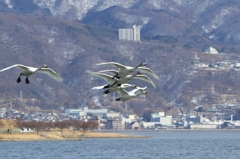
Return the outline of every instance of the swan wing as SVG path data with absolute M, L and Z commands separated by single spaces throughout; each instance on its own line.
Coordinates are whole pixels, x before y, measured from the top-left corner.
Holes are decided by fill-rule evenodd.
M 137 70 L 138 70 L 145 73 L 152 75 L 154 78 L 159 79 L 159 77 L 155 74 L 157 73 L 155 73 L 150 69 L 146 67 L 138 67 Z
M 114 85 L 108 89 L 110 93 L 111 92 L 122 91 L 123 89 L 131 87 L 135 88 L 136 86 L 137 85 L 127 84 L 123 84 L 120 86 Z M 124 95 L 124 92 L 123 93 Z M 119 94 L 120 94 L 120 93 L 119 92 Z
M 116 67 L 122 69 L 126 68 L 127 67 L 119 63 L 113 62 L 103 62 L 105 63 L 100 63 L 95 65 L 110 65 L 114 67 Z
M 154 88 L 156 88 L 156 85 L 155 84 L 148 76 L 144 75 L 138 75 L 134 77 L 133 78 L 133 79 L 137 79 L 142 80 L 146 82 L 151 83 Z
M 130 91 L 129 93 L 132 94 L 139 94 L 144 93 L 144 90 L 148 87 L 138 87 L 135 89 Z
M 102 85 L 104 86 L 98 86 L 91 88 L 93 90 L 104 89 L 104 87 L 107 85 Z
M 59 82 L 63 81 L 63 80 L 56 72 L 49 68 L 42 68 L 37 71 L 37 72 L 46 74 Z
M 116 80 L 111 78 L 113 77 L 112 76 L 102 73 L 97 72 L 93 72 L 88 70 L 86 72 L 94 76 L 96 76 L 103 79 L 108 82 L 110 83 L 114 83 Z
M 21 64 L 17 64 L 10 66 L 1 70 L 0 71 L 1 72 L 2 72 L 15 67 L 20 68 L 22 71 L 27 69 L 30 67 L 26 66 L 25 66 Z
M 119 72 L 115 70 L 103 70 L 98 72 L 103 73 L 108 73 L 112 75 L 115 75 Z
M 121 67 L 118 71 L 116 70 L 108 70 L 98 71 L 102 73 L 107 73 L 114 76 L 117 75 L 118 75 L 119 78 L 123 78 L 130 74 L 132 71 L 128 71 L 127 68 L 121 69 Z

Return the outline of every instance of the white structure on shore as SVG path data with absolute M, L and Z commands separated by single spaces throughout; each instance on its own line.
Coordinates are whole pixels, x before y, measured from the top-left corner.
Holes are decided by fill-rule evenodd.
M 133 25 L 133 29 L 119 29 L 119 39 L 122 40 L 138 41 L 140 41 L 140 27 L 135 25 Z
M 190 126 L 190 129 L 217 129 L 219 127 L 218 124 L 204 124 L 199 123 L 195 124 L 191 124 Z

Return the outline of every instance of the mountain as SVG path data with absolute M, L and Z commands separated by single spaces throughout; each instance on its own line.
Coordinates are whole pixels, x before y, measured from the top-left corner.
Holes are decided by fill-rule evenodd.
M 109 0 L 85 0 L 81 1 L 75 0 L 70 1 L 64 0 L 27 0 L 23 1 L 15 0 L 0 0 L 0 54 L 1 58 L 0 69 L 18 63 L 36 67 L 46 64 L 60 74 L 64 81 L 59 83 L 45 75 L 37 74 L 29 77 L 30 84 L 26 85 L 23 79 L 21 84 L 16 83 L 20 71 L 14 68 L 1 73 L 0 84 L 1 95 L 0 99 L 1 107 L 9 106 L 9 100 L 14 101 L 13 106 L 18 108 L 29 109 L 33 106 L 48 110 L 60 107 L 69 108 L 75 108 L 86 105 L 92 108 L 101 106 L 114 110 L 123 111 L 127 103 L 130 112 L 140 114 L 145 110 L 164 111 L 173 112 L 179 107 L 194 107 L 198 105 L 202 105 L 207 108 L 215 104 L 228 103 L 239 105 L 238 97 L 239 95 L 238 70 L 229 68 L 239 61 L 239 6 L 236 0 L 208 0 L 198 1 L 174 0 L 124 0 L 120 2 Z M 142 62 L 146 62 L 147 66 L 160 76 L 160 81 L 148 76 L 157 84 L 157 89 L 142 81 L 133 81 L 140 86 L 148 86 L 146 98 L 137 98 L 125 103 L 119 102 L 112 102 L 115 94 L 104 95 L 102 91 L 92 91 L 91 87 L 106 84 L 103 80 L 93 77 L 84 71 L 89 70 L 96 71 L 113 68 L 109 66 L 98 66 L 94 64 L 107 61 L 113 61 L 128 65 L 135 66 Z M 118 28 L 131 28 L 135 24 L 141 27 L 141 42 L 125 41 L 118 40 Z M 211 66 L 221 63 L 221 67 L 210 67 L 204 68 L 198 67 L 193 63 L 196 59 L 201 63 Z M 211 46 L 223 54 L 202 53 Z M 18 100 L 21 90 L 23 94 L 23 101 Z

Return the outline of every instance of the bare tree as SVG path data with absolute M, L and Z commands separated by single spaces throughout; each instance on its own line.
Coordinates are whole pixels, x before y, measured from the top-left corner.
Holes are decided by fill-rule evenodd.
M 4 126 L 4 123 L 1 119 L 0 122 L 0 128 Z
M 89 120 L 88 122 L 88 126 L 90 130 L 97 129 L 98 127 L 98 121 L 96 120 Z
M 16 123 L 19 128 L 26 128 L 35 129 L 36 132 L 39 133 L 39 131 L 44 131 L 50 128 L 52 124 L 52 123 L 40 121 L 24 121 L 20 119 L 15 121 L 17 122 Z
M 80 122 L 81 121 L 75 120 L 71 119 L 73 120 L 69 120 L 69 127 L 70 125 L 73 129 L 75 134 L 76 129 L 78 129 L 78 126 Z
M 95 120 L 90 120 L 86 122 L 80 122 L 77 126 L 78 128 L 82 128 L 84 132 L 88 130 L 92 130 L 98 128 L 98 122 Z
M 88 130 L 88 123 L 86 122 L 83 122 L 79 123 L 78 127 L 83 129 L 84 132 Z
M 59 128 L 61 131 L 62 133 L 63 129 L 70 127 L 69 126 L 69 125 L 68 121 L 57 121 L 59 122 L 55 122 L 55 127 Z
M 18 128 L 22 128 L 23 126 L 22 127 L 23 122 L 26 122 L 19 118 L 16 118 L 15 122 Z
M 45 130 L 47 126 L 46 122 L 40 121 L 38 122 L 34 122 L 34 126 L 36 131 L 37 131 L 37 134 L 40 130 L 41 131 Z
M 45 122 L 45 127 L 46 125 L 45 130 L 48 131 L 52 128 L 54 127 L 54 123 L 50 122 Z

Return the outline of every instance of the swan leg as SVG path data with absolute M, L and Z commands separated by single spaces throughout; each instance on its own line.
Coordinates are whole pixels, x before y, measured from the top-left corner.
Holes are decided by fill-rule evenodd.
M 111 87 L 117 83 L 117 81 L 115 81 L 112 85 L 108 86 Z
M 109 89 L 108 89 L 104 91 L 104 94 L 106 94 L 110 93 Z
M 111 78 L 113 79 L 118 76 L 118 73 Z
M 111 86 L 109 84 L 105 86 L 104 85 L 103 89 L 109 88 Z
M 28 80 L 28 76 L 27 75 L 25 82 L 27 84 L 29 84 L 31 82 Z
M 21 81 L 21 73 L 17 80 L 17 83 L 20 83 Z

